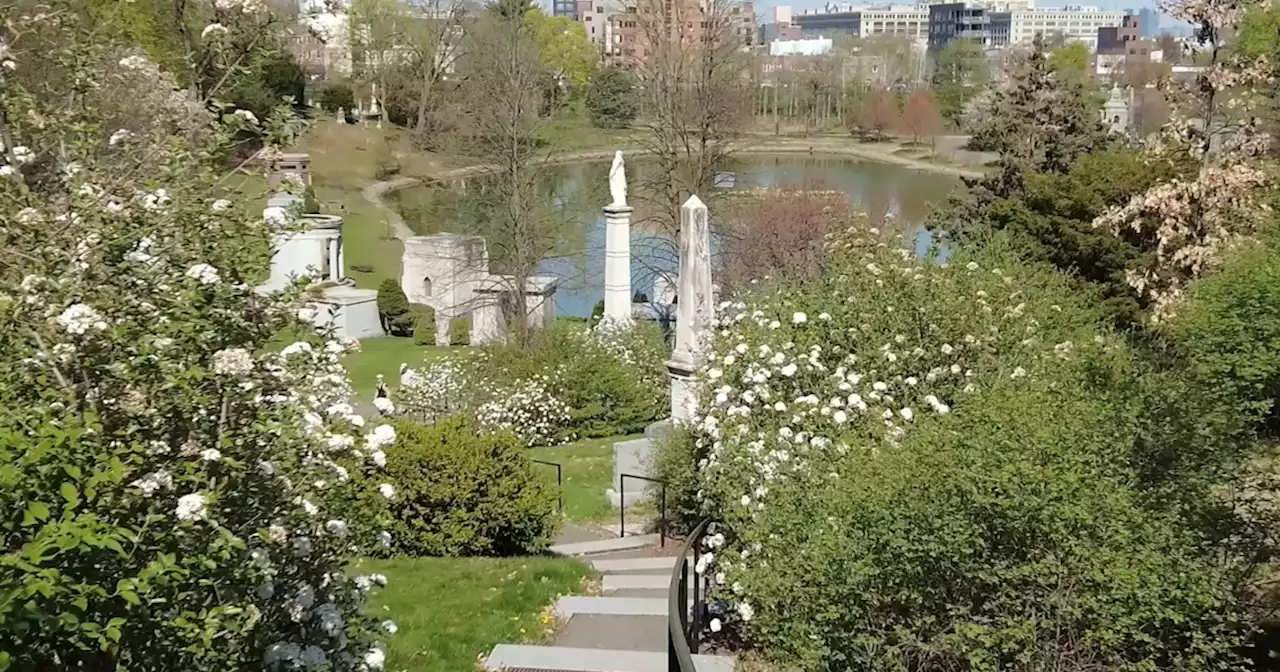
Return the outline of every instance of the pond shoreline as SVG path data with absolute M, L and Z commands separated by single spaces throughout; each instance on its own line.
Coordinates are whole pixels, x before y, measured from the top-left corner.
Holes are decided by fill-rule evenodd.
M 905 167 L 911 169 L 959 177 L 980 178 L 985 174 L 981 171 L 960 166 L 944 165 L 900 156 L 866 146 L 831 143 L 831 139 L 818 137 L 805 141 L 785 140 L 774 143 L 749 142 L 731 145 L 731 152 L 748 155 L 797 154 L 819 157 L 834 157 L 853 158 Z M 422 175 L 401 177 L 387 182 L 397 183 L 395 187 L 384 190 L 383 194 L 412 184 L 409 180 L 424 182 L 456 179 L 477 176 L 493 170 L 493 164 L 474 164 L 457 168 L 435 171 Z M 588 150 L 555 154 L 545 161 L 545 165 L 561 165 L 569 163 L 604 161 L 612 158 L 616 150 Z M 620 149 L 625 157 L 641 157 L 651 153 L 641 148 Z
M 817 158 L 828 157 L 850 158 L 896 166 L 918 171 L 967 178 L 981 178 L 985 173 L 971 168 L 943 165 L 900 156 L 870 147 L 833 143 L 830 138 L 817 137 L 803 141 L 783 140 L 776 142 L 749 142 L 731 145 L 733 153 L 740 155 L 805 155 Z M 363 189 L 364 198 L 384 212 L 398 239 L 402 241 L 416 235 L 396 210 L 384 201 L 385 195 L 402 189 L 437 182 L 479 176 L 494 170 L 493 164 L 473 164 L 456 168 L 434 171 L 420 175 L 406 175 L 370 184 Z M 616 150 L 586 150 L 555 154 L 544 162 L 549 166 L 606 161 L 612 158 Z M 640 148 L 620 149 L 625 157 L 642 157 L 651 153 Z

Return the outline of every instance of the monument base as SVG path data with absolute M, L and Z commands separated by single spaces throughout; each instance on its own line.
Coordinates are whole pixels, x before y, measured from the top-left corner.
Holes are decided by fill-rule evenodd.
M 696 412 L 696 384 L 695 367 L 684 359 L 677 358 L 666 363 L 671 384 L 671 417 L 673 422 L 680 424 L 691 422 Z
M 359 289 L 347 286 L 326 287 L 319 299 L 315 300 L 316 315 L 313 322 L 318 328 L 333 327 L 338 338 L 350 337 L 360 339 L 384 335 L 376 302 L 377 294 L 375 290 Z
M 649 424 L 644 431 L 644 438 L 618 442 L 613 445 L 613 479 L 611 485 L 605 492 L 606 499 L 614 509 L 623 505 L 631 506 L 641 501 L 653 499 L 660 491 L 661 485 L 637 478 L 627 478 L 623 489 L 622 474 L 651 478 L 655 475 L 654 460 L 658 449 L 671 433 L 672 425 L 670 419 Z

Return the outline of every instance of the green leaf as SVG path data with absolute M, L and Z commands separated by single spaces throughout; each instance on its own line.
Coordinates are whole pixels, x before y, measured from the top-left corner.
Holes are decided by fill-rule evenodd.
M 50 514 L 50 510 L 48 505 L 41 502 L 32 502 L 28 505 L 27 512 L 29 513 L 38 520 L 43 521 L 47 520 Z
M 60 486 L 59 491 L 62 496 L 67 502 L 69 507 L 75 507 L 79 502 L 79 494 L 76 488 L 72 483 L 65 482 Z

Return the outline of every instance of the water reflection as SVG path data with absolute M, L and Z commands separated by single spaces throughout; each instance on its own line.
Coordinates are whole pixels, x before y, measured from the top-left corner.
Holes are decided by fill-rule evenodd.
M 931 241 L 922 224 L 933 205 L 941 202 L 960 181 L 953 177 L 915 171 L 893 165 L 844 158 L 753 155 L 738 158 L 727 170 L 735 174 L 734 191 L 815 184 L 844 192 L 855 206 L 878 220 L 892 213 L 894 227 L 914 241 L 917 252 L 923 255 Z M 561 213 L 566 225 L 556 250 L 539 266 L 538 272 L 562 278 L 557 295 L 557 310 L 561 315 L 586 316 L 603 296 L 604 221 L 600 208 L 609 201 L 607 185 L 608 162 L 563 165 L 548 172 L 544 184 L 546 203 Z M 635 211 L 632 230 L 632 283 L 634 291 L 651 296 L 655 276 L 673 271 L 676 266 L 675 248 L 666 224 L 651 210 L 643 193 L 636 193 L 654 169 L 641 158 L 627 163 Z M 477 233 L 484 231 L 482 208 L 476 207 L 469 196 L 479 189 L 474 179 L 467 182 L 465 190 L 457 187 L 426 186 L 403 190 L 394 196 L 407 223 L 420 235 L 438 232 Z M 717 205 L 732 197 L 730 189 L 706 197 L 714 225 Z M 719 248 L 712 240 L 713 256 Z

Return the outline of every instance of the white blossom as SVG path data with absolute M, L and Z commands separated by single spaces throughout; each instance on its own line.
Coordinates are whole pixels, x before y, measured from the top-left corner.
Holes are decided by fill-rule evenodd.
M 231 348 L 218 351 L 214 356 L 214 374 L 235 377 L 246 376 L 253 371 L 254 363 L 252 356 L 248 351 L 242 348 Z
M 373 404 L 376 410 L 385 415 L 389 415 L 394 413 L 395 407 L 392 401 L 385 397 L 378 397 L 374 399 Z
M 134 481 L 129 485 L 139 488 L 142 492 L 144 496 L 149 497 L 156 491 L 160 489 L 168 489 L 172 488 L 173 482 L 171 474 L 161 468 Z
M 227 28 L 220 23 L 215 22 L 208 25 L 202 30 L 201 39 L 207 39 L 211 33 L 223 34 L 227 33 Z
M 215 213 L 222 213 L 230 210 L 233 204 L 229 199 L 216 199 L 211 205 L 211 211 Z
M 395 488 L 391 484 L 383 483 L 378 488 L 383 497 L 389 500 L 394 498 L 395 494 Z
M 206 499 L 202 494 L 196 493 L 191 493 L 183 496 L 179 498 L 175 512 L 179 520 L 189 521 L 204 520 L 207 516 L 207 504 Z
M 127 129 L 121 128 L 112 133 L 108 140 L 109 146 L 115 146 L 130 139 L 134 136 L 133 132 Z
M 200 263 L 192 266 L 186 271 L 185 276 L 197 280 L 201 283 L 207 285 L 217 284 L 220 280 L 218 270 L 209 264 Z
M 107 328 L 107 324 L 96 310 L 85 304 L 77 303 L 72 305 L 62 312 L 57 319 L 59 325 L 71 335 L 82 335 L 91 330 L 103 331 Z

